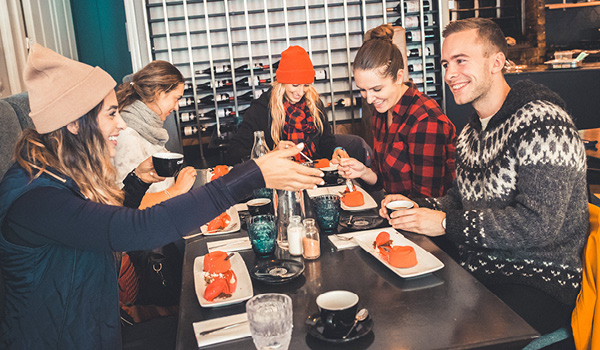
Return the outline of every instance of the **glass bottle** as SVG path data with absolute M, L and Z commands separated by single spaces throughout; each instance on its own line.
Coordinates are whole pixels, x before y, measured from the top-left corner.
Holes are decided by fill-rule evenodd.
M 301 217 L 298 215 L 294 215 L 290 217 L 290 222 L 287 228 L 287 232 L 289 245 L 289 251 L 291 255 L 298 256 L 303 254 L 302 240 L 304 235 L 305 228 L 301 222 Z
M 254 144 L 251 153 L 251 159 L 255 159 L 260 157 L 268 153 L 270 151 L 269 150 L 266 143 L 264 135 L 264 131 L 260 130 L 258 131 L 254 131 Z
M 303 257 L 308 260 L 317 259 L 320 255 L 320 240 L 318 228 L 317 228 L 315 223 L 315 219 L 311 218 L 306 218 L 303 222 L 305 229 L 305 234 L 302 239 L 303 253 Z

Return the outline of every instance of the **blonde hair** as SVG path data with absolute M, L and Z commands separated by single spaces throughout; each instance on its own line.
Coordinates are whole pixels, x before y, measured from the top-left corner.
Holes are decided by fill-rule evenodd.
M 269 104 L 269 108 L 272 120 L 271 129 L 271 136 L 276 146 L 281 141 L 281 137 L 286 117 L 284 105 L 285 91 L 285 84 L 276 81 L 272 83 L 272 89 Z M 321 116 L 322 113 L 318 105 L 320 101 L 318 92 L 311 83 L 308 89 L 304 96 L 307 105 L 310 112 L 313 117 L 314 123 L 319 133 L 322 133 L 324 128 Z
M 69 131 L 66 126 L 46 134 L 39 134 L 35 129 L 26 129 L 16 143 L 14 158 L 27 172 L 32 180 L 39 177 L 43 172 L 54 174 L 46 169 L 50 167 L 62 174 L 74 180 L 83 195 L 95 202 L 114 205 L 122 205 L 124 194 L 116 185 L 116 171 L 111 161 L 109 152 L 105 139 L 98 126 L 98 114 L 104 104 L 102 102 L 75 122 L 78 126 L 78 133 L 74 134 Z

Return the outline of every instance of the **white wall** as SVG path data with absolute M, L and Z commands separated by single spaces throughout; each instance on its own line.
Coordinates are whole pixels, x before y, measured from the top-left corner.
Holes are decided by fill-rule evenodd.
M 57 52 L 67 57 L 77 60 L 77 52 L 70 4 L 70 0 L 0 0 L 0 79 L 3 83 L 4 88 L 0 96 L 6 96 L 24 91 L 25 87 L 22 78 L 22 74 L 26 61 L 29 44 L 36 42 Z

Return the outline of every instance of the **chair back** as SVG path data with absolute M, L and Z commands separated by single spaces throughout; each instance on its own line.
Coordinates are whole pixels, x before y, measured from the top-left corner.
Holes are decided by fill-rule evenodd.
M 30 110 L 28 98 L 28 92 L 17 94 L 0 100 L 0 180 L 11 165 L 13 161 L 14 145 L 22 133 L 22 130 L 29 127 L 34 127 L 29 115 Z M 0 267 L 0 320 L 4 318 L 5 304 L 5 288 L 2 270 Z
M 571 323 L 575 344 L 577 349 L 600 349 L 600 307 L 600 303 L 598 299 L 598 272 L 600 265 L 600 257 L 598 254 L 600 235 L 600 207 L 589 203 L 589 236 L 584 249 L 583 258 L 583 270 L 581 286 L 581 290 L 577 298 L 576 305 L 572 315 Z

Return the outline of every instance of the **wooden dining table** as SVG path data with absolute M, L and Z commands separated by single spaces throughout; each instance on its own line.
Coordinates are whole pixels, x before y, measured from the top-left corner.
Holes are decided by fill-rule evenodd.
M 397 275 L 373 256 L 359 247 L 337 250 L 323 233 L 321 239 L 321 257 L 314 261 L 304 260 L 305 270 L 301 276 L 285 284 L 273 285 L 252 280 L 254 295 L 265 293 L 281 293 L 289 295 L 293 302 L 293 332 L 289 349 L 330 349 L 334 348 L 355 349 L 462 349 L 480 348 L 501 349 L 520 349 L 539 335 L 536 331 L 429 239 L 425 236 L 403 232 L 404 236 L 435 256 L 445 265 L 442 269 L 419 277 L 405 279 Z M 333 344 L 308 335 L 306 322 L 308 316 L 317 312 L 316 297 L 320 294 L 332 290 L 349 290 L 359 295 L 359 308 L 367 308 L 373 321 L 372 332 L 351 342 L 340 344 Z M 246 236 L 247 232 L 243 229 L 238 232 L 219 236 L 197 236 L 186 241 L 176 349 L 194 349 L 198 347 L 192 323 L 246 312 L 244 302 L 227 306 L 208 308 L 201 307 L 194 287 L 193 263 L 196 258 L 207 253 L 207 242 Z M 209 349 L 255 349 L 250 336 L 225 343 L 211 345 Z M 259 261 L 251 249 L 240 253 L 249 271 Z M 275 253 L 281 258 L 289 258 L 289 252 L 279 250 Z M 377 212 L 373 208 L 370 214 Z

